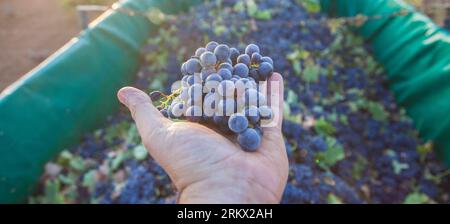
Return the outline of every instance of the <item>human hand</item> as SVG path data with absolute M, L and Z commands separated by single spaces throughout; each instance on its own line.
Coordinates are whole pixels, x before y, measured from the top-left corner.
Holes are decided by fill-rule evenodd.
M 279 118 L 275 127 L 264 127 L 264 136 L 260 147 L 257 151 L 252 153 L 243 151 L 238 144 L 231 141 L 208 127 L 193 122 L 173 122 L 163 116 L 153 105 L 149 96 L 140 90 L 130 87 L 125 87 L 118 91 L 118 97 L 121 103 L 128 107 L 139 131 L 143 143 L 153 157 L 168 174 L 180 193 L 178 203 L 279 203 L 288 177 L 288 162 L 284 142 L 281 131 L 283 100 L 283 80 L 280 74 L 274 73 L 268 83 L 268 94 L 280 98 L 272 107 L 278 108 Z M 271 93 L 270 85 L 279 85 L 278 92 Z

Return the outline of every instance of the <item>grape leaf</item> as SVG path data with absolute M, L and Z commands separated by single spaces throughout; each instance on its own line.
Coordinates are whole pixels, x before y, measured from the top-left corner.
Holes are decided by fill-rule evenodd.
M 96 183 L 96 170 L 90 170 L 90 171 L 86 173 L 83 177 L 82 187 L 83 186 L 87 188 L 88 188 L 89 192 L 93 193 L 95 189 Z
M 330 204 L 343 204 L 342 199 L 341 199 L 337 196 L 332 193 L 329 193 L 327 197 L 327 203 Z
M 333 166 L 339 161 L 344 159 L 345 157 L 345 152 L 343 146 L 339 143 L 338 143 L 336 139 L 331 137 L 327 137 L 326 141 L 327 143 L 327 150 L 324 152 L 320 152 L 316 154 L 316 163 L 322 168 L 326 170 Z
M 307 64 L 304 70 L 303 78 L 305 82 L 310 82 L 308 83 L 314 82 L 318 82 L 319 79 L 320 67 L 313 62 L 309 63 L 305 63 Z
M 300 62 L 296 60 L 297 61 L 293 61 L 293 65 L 294 73 L 298 76 L 300 76 L 302 72 L 301 66 Z
M 328 136 L 334 135 L 336 132 L 336 130 L 334 126 L 323 118 L 317 120 L 315 124 L 314 128 L 317 133 L 321 135 Z
M 406 163 L 402 163 L 396 160 L 393 160 L 392 162 L 392 166 L 395 174 L 400 174 L 402 170 L 410 168 L 408 167 L 410 166 Z
M 113 171 L 118 169 L 123 162 L 131 157 L 132 155 L 131 151 L 127 150 L 128 151 L 123 151 L 119 152 L 117 156 L 112 160 L 111 164 L 111 168 Z
M 272 14 L 271 11 L 267 10 L 262 10 L 264 11 L 257 11 L 252 17 L 259 20 L 270 20 L 272 18 Z
M 311 13 L 316 13 L 320 12 L 321 9 L 320 4 L 318 0 L 298 0 L 299 3 L 304 6 L 306 10 Z
M 64 198 L 62 194 L 61 193 L 61 185 L 58 179 L 54 179 L 56 180 L 49 180 L 46 182 L 44 196 L 45 200 L 44 198 L 45 203 L 52 204 L 60 204 L 64 203 Z
M 376 120 L 381 121 L 385 121 L 388 117 L 389 116 L 387 111 L 385 110 L 383 105 L 379 103 L 371 101 L 366 105 L 366 109 L 371 113 L 373 118 Z
M 419 192 L 415 192 L 408 194 L 403 203 L 406 204 L 427 204 L 431 202 L 430 198 L 425 194 Z

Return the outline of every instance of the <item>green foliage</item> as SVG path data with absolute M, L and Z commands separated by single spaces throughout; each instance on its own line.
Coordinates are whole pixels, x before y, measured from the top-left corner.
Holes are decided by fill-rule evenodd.
M 319 0 L 297 0 L 297 3 L 303 6 L 307 11 L 312 13 L 316 13 L 320 12 L 321 9 Z
M 94 192 L 97 181 L 96 176 L 96 170 L 90 170 L 90 171 L 86 173 L 83 177 L 83 179 L 82 186 L 87 188 L 89 191 L 89 192 L 93 193 Z
M 418 192 L 412 192 L 414 193 L 410 193 L 405 199 L 403 203 L 406 204 L 427 204 L 431 203 L 431 201 L 429 197 L 425 194 Z
M 254 0 L 249 0 L 245 1 L 247 9 L 247 12 L 250 17 L 261 20 L 270 20 L 271 18 L 271 12 L 268 10 L 260 10 Z
M 366 158 L 362 156 L 358 156 L 358 157 L 355 163 L 353 164 L 352 169 L 352 178 L 356 180 L 361 178 L 365 169 L 367 168 L 368 162 Z
M 327 137 L 326 140 L 327 145 L 327 149 L 325 152 L 321 152 L 317 153 L 315 159 L 316 159 L 316 163 L 322 168 L 326 170 L 330 170 L 328 169 L 336 164 L 336 163 L 345 158 L 345 152 L 343 147 L 335 138 L 331 137 Z
M 329 193 L 327 197 L 327 203 L 330 204 L 343 204 L 342 199 L 341 199 L 337 196 L 332 193 Z
M 381 103 L 370 101 L 366 103 L 366 108 L 371 114 L 374 119 L 380 121 L 384 121 L 388 118 L 389 114 L 388 113 L 384 108 L 384 107 Z
M 130 123 L 126 121 L 123 121 L 119 123 L 108 127 L 105 131 L 105 135 L 104 137 L 105 141 L 109 144 L 112 144 L 115 139 L 118 139 L 124 136 L 126 136 L 128 130 L 130 126 Z
M 433 146 L 432 142 L 428 142 L 426 143 L 421 145 L 417 145 L 417 149 L 416 150 L 420 156 L 422 161 L 424 161 L 427 154 L 434 152 L 433 151 Z
M 392 162 L 392 166 L 395 174 L 399 175 L 402 171 L 409 168 L 409 165 L 406 163 L 402 163 L 396 160 L 393 160 Z
M 320 66 L 316 64 L 312 61 L 308 60 L 305 64 L 305 67 L 303 77 L 304 81 L 308 83 L 317 82 L 318 82 L 320 73 Z
M 131 144 L 135 144 L 139 142 L 140 141 L 140 137 L 136 126 L 133 122 L 133 124 L 131 124 L 128 130 L 126 140 L 125 138 L 125 142 L 127 145 Z
M 294 48 L 294 51 L 289 54 L 288 54 L 286 58 L 292 63 L 295 74 L 298 76 L 302 75 L 301 59 L 302 60 L 304 60 L 308 58 L 310 54 L 310 53 L 297 45 L 296 45 L 292 48 Z
M 314 127 L 315 131 L 319 134 L 325 136 L 331 136 L 335 134 L 336 130 L 334 126 L 329 122 L 327 121 L 323 118 L 322 118 L 318 120 L 317 120 Z
M 64 198 L 60 192 L 61 184 L 59 180 L 57 179 L 53 180 L 48 180 L 45 186 L 44 201 L 44 203 L 55 204 L 59 204 L 64 203 Z
M 383 122 L 387 120 L 389 116 L 389 112 L 385 110 L 383 105 L 380 103 L 368 100 L 362 96 L 360 96 L 360 98 L 354 101 L 348 103 L 351 110 L 355 112 L 361 110 L 365 110 L 370 113 L 372 118 L 379 121 L 383 121 Z
M 444 178 L 450 175 L 450 169 L 448 169 L 440 173 L 434 174 L 431 173 L 429 169 L 427 169 L 424 171 L 424 175 L 425 179 L 429 180 L 435 183 L 436 184 L 440 184 L 443 178 Z
M 262 10 L 258 8 L 258 6 L 254 0 L 249 0 L 245 1 L 239 1 L 234 5 L 233 10 L 236 12 L 241 12 L 245 10 L 246 9 L 248 15 L 253 18 L 255 19 L 262 20 L 270 20 L 272 17 L 272 12 L 269 10 Z
M 114 171 L 118 169 L 122 164 L 125 161 L 133 156 L 132 151 L 128 150 L 126 151 L 119 151 L 117 155 L 112 160 L 110 166 L 112 171 Z

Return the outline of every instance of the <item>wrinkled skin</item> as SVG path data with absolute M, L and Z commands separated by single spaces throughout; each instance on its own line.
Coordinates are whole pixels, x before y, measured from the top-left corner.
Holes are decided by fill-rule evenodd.
M 284 142 L 281 131 L 283 100 L 283 81 L 280 74 L 275 73 L 271 77 L 269 84 L 268 93 L 274 95 L 279 98 L 278 105 L 271 106 L 279 109 L 277 127 L 264 128 L 264 136 L 260 147 L 257 152 L 251 153 L 243 151 L 236 143 L 209 128 L 199 124 L 190 122 L 173 122 L 166 118 L 153 106 L 150 98 L 146 93 L 131 87 L 124 87 L 118 93 L 118 98 L 130 111 L 135 121 L 143 143 L 151 155 L 163 168 L 168 174 L 180 193 L 178 203 L 279 203 L 288 177 L 288 162 Z M 279 85 L 279 92 L 270 93 L 270 85 Z

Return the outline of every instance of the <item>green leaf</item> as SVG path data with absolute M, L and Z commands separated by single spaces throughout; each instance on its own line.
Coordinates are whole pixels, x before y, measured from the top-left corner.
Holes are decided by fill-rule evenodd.
M 308 12 L 312 13 L 316 13 L 320 12 L 321 9 L 320 4 L 318 0 L 297 0 L 297 2 L 305 8 Z
M 418 192 L 412 192 L 414 193 L 410 193 L 405 199 L 403 203 L 406 204 L 427 204 L 431 203 L 431 201 L 429 197 L 425 194 Z
M 219 36 L 223 34 L 223 33 L 227 31 L 227 28 L 223 25 L 216 25 L 213 30 L 215 35 Z
M 290 116 L 291 112 L 289 104 L 285 101 L 283 105 L 283 114 L 285 118 L 289 116 Z
M 320 118 L 320 119 L 316 121 L 314 128 L 317 133 L 321 135 L 327 136 L 331 136 L 335 134 L 336 132 L 336 130 L 334 126 L 323 118 Z
M 129 130 L 130 123 L 126 121 L 123 121 L 119 123 L 109 127 L 105 130 L 105 134 L 104 138 L 105 140 L 108 144 L 112 144 L 115 139 L 118 138 L 123 138 L 128 132 L 128 128 Z
M 369 101 L 366 107 L 366 108 L 372 115 L 372 117 L 376 120 L 381 121 L 385 121 L 388 117 L 389 115 L 387 111 L 385 110 L 383 105 L 377 102 Z
M 432 152 L 433 152 L 433 145 L 431 141 L 424 144 L 420 145 L 417 146 L 416 150 L 423 159 L 427 154 L 428 154 Z
M 142 144 L 137 146 L 133 149 L 133 155 L 135 158 L 135 159 L 139 161 L 144 160 L 147 158 L 148 154 L 147 150 Z
M 71 185 L 76 183 L 77 175 L 72 174 L 74 173 L 70 173 L 66 175 L 58 175 L 58 179 L 60 182 L 61 183 L 67 185 Z
M 258 6 L 256 5 L 255 1 L 251 0 L 247 0 L 249 1 L 246 1 L 247 11 L 248 15 L 252 17 L 256 14 L 258 10 Z
M 309 63 L 306 63 L 306 66 L 304 70 L 303 78 L 305 82 L 310 82 L 308 83 L 314 82 L 318 82 L 320 73 L 320 66 L 317 65 L 313 62 Z
M 327 146 L 327 150 L 324 152 L 320 152 L 316 154 L 316 163 L 322 168 L 326 170 L 327 170 L 341 160 L 345 159 L 345 153 L 344 149 L 341 144 L 337 142 L 335 138 L 329 137 L 326 138 Z
M 270 20 L 272 18 L 272 14 L 270 10 L 262 10 L 264 11 L 259 11 L 254 14 L 253 17 L 254 18 L 260 20 Z
M 128 131 L 126 141 L 125 141 L 127 145 L 132 144 L 136 144 L 138 143 L 140 138 L 138 133 L 137 128 L 135 124 L 131 124 L 131 125 Z
M 58 179 L 53 179 L 55 180 L 48 180 L 46 183 L 44 193 L 45 196 L 44 203 L 53 204 L 60 204 L 64 203 L 64 198 L 61 192 L 61 185 Z
M 292 90 L 288 90 L 288 92 L 287 96 L 286 101 L 289 105 L 296 104 L 298 103 L 298 97 L 296 93 Z
M 132 154 L 130 150 L 126 150 L 128 151 L 120 151 L 114 159 L 112 160 L 111 165 L 111 169 L 114 171 L 118 169 L 124 161 L 132 157 Z
M 339 117 L 339 121 L 343 124 L 347 126 L 349 123 L 348 122 L 348 118 L 345 114 L 341 114 Z
M 269 10 L 260 10 L 254 0 L 249 0 L 247 1 L 246 2 L 247 12 L 250 17 L 260 20 L 269 20 L 272 18 L 271 11 Z M 242 6 L 236 4 L 234 7 L 235 11 L 239 10 L 241 9 L 237 8 Z
M 401 171 L 409 168 L 409 165 L 406 163 L 402 163 L 396 160 L 393 160 L 392 162 L 392 166 L 395 174 L 397 174 L 397 175 L 401 173 Z
M 368 161 L 362 156 L 358 156 L 356 162 L 353 164 L 352 169 L 352 178 L 356 180 L 361 178 L 368 164 Z
M 303 73 L 302 72 L 301 65 L 299 61 L 294 61 L 293 64 L 293 69 L 296 75 L 299 76 Z
M 327 197 L 327 203 L 330 204 L 343 204 L 342 200 L 337 196 L 332 193 L 329 193 Z
M 245 6 L 244 3 L 245 5 L 244 1 L 238 1 L 233 7 L 233 11 L 237 12 L 241 12 L 245 10 Z
M 147 17 L 150 21 L 151 22 L 157 25 L 159 25 L 163 23 L 166 19 L 166 16 L 160 9 L 153 7 L 149 9 L 147 13 Z
M 70 161 L 72 160 L 73 156 L 69 151 L 66 150 L 62 151 L 59 155 L 58 160 L 57 158 L 57 163 L 62 166 L 65 167 L 69 166 Z
M 96 170 L 90 170 L 90 171 L 86 173 L 83 177 L 82 187 L 83 186 L 87 188 L 88 188 L 89 192 L 92 193 L 94 192 L 97 181 L 96 176 Z
M 450 169 L 447 169 L 447 170 L 440 173 L 435 174 L 435 175 L 431 173 L 429 169 L 427 167 L 424 172 L 424 178 L 433 182 L 438 185 L 440 184 L 443 178 L 450 175 Z
M 70 167 L 75 170 L 80 172 L 84 170 L 85 168 L 85 161 L 80 157 L 77 157 L 73 158 L 70 162 Z

